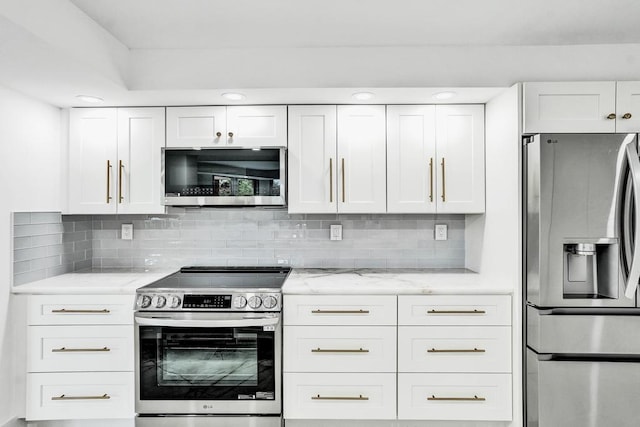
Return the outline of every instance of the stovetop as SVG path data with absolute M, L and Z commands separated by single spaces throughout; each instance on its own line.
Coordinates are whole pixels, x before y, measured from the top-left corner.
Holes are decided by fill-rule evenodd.
M 196 266 L 194 267 L 183 267 L 180 271 L 137 290 L 136 309 L 142 311 L 280 311 L 281 303 L 281 287 L 291 271 L 291 267 L 222 267 Z

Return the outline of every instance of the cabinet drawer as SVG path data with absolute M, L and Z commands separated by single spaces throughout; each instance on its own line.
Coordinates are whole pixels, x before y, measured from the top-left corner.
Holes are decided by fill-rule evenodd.
M 133 309 L 135 296 L 131 295 L 34 295 L 29 297 L 28 308 L 28 325 L 79 325 L 84 324 L 88 325 L 107 324 L 133 324 Z
M 511 297 L 507 295 L 458 295 L 456 296 L 398 296 L 398 325 L 483 325 L 511 325 Z
M 131 326 L 125 325 L 108 326 L 28 326 L 28 372 L 57 372 L 92 371 L 133 371 L 133 342 L 133 330 Z
M 293 326 L 285 326 L 284 331 L 284 369 L 288 372 L 396 372 L 396 328 L 392 326 L 373 327 Z
M 431 327 L 406 326 L 398 328 L 398 368 L 400 372 L 486 372 L 507 373 L 511 371 L 511 328 L 507 326 L 471 327 Z
M 512 420 L 511 374 L 412 374 L 400 373 L 398 377 L 398 418 L 413 420 L 484 420 L 507 421 Z
M 289 419 L 396 419 L 396 375 L 391 373 L 375 374 L 302 374 L 284 373 L 284 418 Z
M 284 295 L 283 318 L 284 325 L 324 325 L 349 326 L 396 325 L 397 313 L 396 296 L 385 296 L 338 295 L 326 296 L 314 295 L 310 296 L 304 295 Z
M 134 417 L 134 374 L 130 372 L 111 372 L 109 373 L 40 373 L 27 375 L 27 397 L 26 420 L 91 419 L 128 418 Z

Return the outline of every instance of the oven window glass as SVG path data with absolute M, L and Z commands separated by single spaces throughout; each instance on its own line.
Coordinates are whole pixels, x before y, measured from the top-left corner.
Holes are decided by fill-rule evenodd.
M 265 148 L 260 150 L 238 149 L 169 150 L 165 150 L 165 191 L 167 195 L 194 196 L 204 197 L 209 196 L 223 197 L 252 196 L 281 196 L 280 157 L 281 149 Z
M 264 331 L 262 327 L 222 328 L 182 328 L 141 326 L 139 338 L 140 342 L 140 393 L 142 399 L 204 400 L 275 399 L 274 331 Z

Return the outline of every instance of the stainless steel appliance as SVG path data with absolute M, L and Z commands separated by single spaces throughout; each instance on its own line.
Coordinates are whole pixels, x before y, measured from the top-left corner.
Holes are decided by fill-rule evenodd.
M 209 205 L 274 206 L 286 206 L 286 149 L 282 147 L 262 147 L 260 148 L 240 148 L 162 149 L 162 171 L 164 191 L 163 204 L 168 205 L 198 206 Z
M 637 304 L 638 282 L 640 275 L 640 214 L 640 165 L 637 134 L 543 134 L 525 138 L 525 214 L 526 323 L 526 425 L 530 427 L 572 427 L 637 426 L 640 422 L 640 311 Z
M 187 267 L 174 274 L 137 290 L 135 319 L 136 367 L 136 427 L 169 426 L 281 427 L 282 422 L 282 368 L 281 287 L 289 272 L 289 268 L 268 267 L 264 268 Z

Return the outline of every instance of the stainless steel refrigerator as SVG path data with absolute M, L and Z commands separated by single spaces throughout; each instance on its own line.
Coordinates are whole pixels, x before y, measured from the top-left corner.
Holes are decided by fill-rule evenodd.
M 640 278 L 640 163 L 637 134 L 541 134 L 525 138 L 524 155 L 525 230 L 526 344 L 526 426 L 531 427 L 640 427 L 640 310 L 638 306 L 638 282 Z

